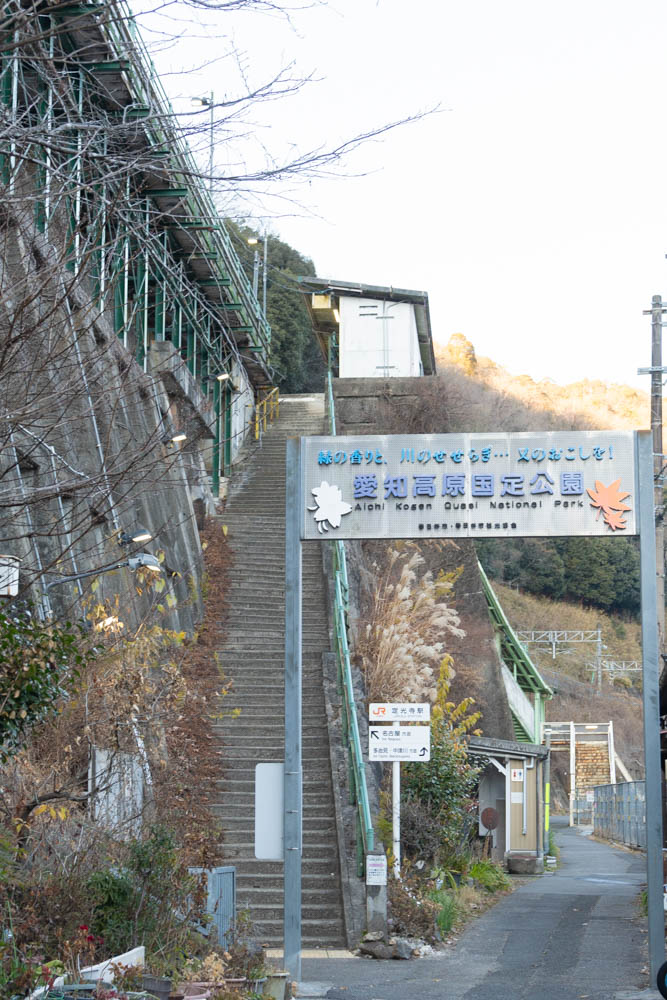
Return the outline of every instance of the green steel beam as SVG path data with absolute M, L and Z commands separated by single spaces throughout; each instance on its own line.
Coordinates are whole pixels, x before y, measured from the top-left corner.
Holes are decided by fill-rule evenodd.
M 113 73 L 128 72 L 131 68 L 131 64 L 130 60 L 124 59 L 118 60 L 104 61 L 89 63 L 81 63 L 82 67 L 92 73 Z
M 152 189 L 145 189 L 144 194 L 154 198 L 176 198 L 181 199 L 186 197 L 189 193 L 189 189 L 184 187 L 180 188 L 174 188 Z
M 47 8 L 49 15 L 58 16 L 79 16 L 92 13 L 94 14 L 105 12 L 109 8 L 104 4 L 95 4 L 75 3 L 73 4 L 55 5 L 52 7 Z
M 201 260 L 205 261 L 212 260 L 217 260 L 220 258 L 220 254 L 216 251 L 204 252 L 192 252 L 178 248 L 174 252 L 177 256 L 185 258 L 187 260 L 194 260 L 196 261 Z
M 213 232 L 220 228 L 219 226 L 183 220 L 182 222 L 174 221 L 168 222 L 164 224 L 164 228 L 168 229 L 192 231 L 202 231 Z
M 226 276 L 222 276 L 217 278 L 194 278 L 197 284 L 203 287 L 228 287 L 232 285 L 231 278 Z
M 481 565 L 477 563 L 489 612 L 494 628 L 500 640 L 501 655 L 506 665 L 512 672 L 519 685 L 523 690 L 540 696 L 549 697 L 553 695 L 552 689 L 545 683 L 525 649 L 516 636 L 504 613 L 496 595 Z

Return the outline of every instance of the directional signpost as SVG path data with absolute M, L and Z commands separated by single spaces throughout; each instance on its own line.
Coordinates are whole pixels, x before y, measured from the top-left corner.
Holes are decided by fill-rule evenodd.
M 369 761 L 392 762 L 392 848 L 394 860 L 394 876 L 400 878 L 401 847 L 400 840 L 400 761 L 421 762 L 430 761 L 430 725 L 401 725 L 401 723 L 430 723 L 430 703 L 370 703 L 369 708 Z M 372 725 L 376 722 L 392 723 L 392 725 Z
M 403 726 L 399 725 L 390 727 L 384 726 L 369 726 L 369 761 L 430 761 L 430 726 Z

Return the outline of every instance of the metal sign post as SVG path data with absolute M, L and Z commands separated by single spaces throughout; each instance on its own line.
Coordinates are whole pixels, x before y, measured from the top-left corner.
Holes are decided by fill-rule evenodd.
M 302 552 L 301 539 L 302 508 L 301 439 L 288 439 L 286 450 L 286 550 L 285 575 L 285 732 L 284 799 L 284 966 L 297 983 L 301 977 L 301 891 L 302 847 Z
M 665 958 L 662 849 L 663 843 L 662 818 L 662 790 L 660 756 L 659 661 L 657 602 L 657 569 L 656 562 L 652 440 L 650 432 L 638 432 L 637 439 L 638 495 L 639 520 L 643 680 L 643 700 L 645 767 L 645 793 L 648 903 L 649 956 L 651 982 L 655 984 L 658 971 Z

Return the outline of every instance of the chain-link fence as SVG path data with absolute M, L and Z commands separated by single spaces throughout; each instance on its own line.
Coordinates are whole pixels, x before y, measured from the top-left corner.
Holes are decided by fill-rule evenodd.
M 595 835 L 633 847 L 646 848 L 645 801 L 645 781 L 637 781 L 597 786 L 594 789 L 592 820 Z

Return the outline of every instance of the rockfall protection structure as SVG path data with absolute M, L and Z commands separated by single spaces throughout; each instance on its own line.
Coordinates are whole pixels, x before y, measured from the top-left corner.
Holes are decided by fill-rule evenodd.
M 85 296 L 91 324 L 95 314 L 107 317 L 121 342 L 147 372 L 152 343 L 171 342 L 214 411 L 212 487 L 231 464 L 233 439 L 242 435 L 231 428 L 235 393 L 246 390 L 243 408 L 271 381 L 269 364 L 270 328 L 263 314 L 143 44 L 129 7 L 121 0 L 102 3 L 28 3 L 12 0 L 5 4 L 0 31 L 0 177 L 4 191 L 1 225 L 8 228 L 19 218 L 38 233 L 33 250 L 47 264 L 65 272 L 68 289 L 78 283 Z

